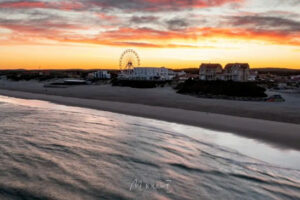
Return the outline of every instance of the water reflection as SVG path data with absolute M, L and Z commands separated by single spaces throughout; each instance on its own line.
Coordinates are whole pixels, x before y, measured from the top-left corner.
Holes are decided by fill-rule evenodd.
M 290 199 L 300 198 L 300 192 L 299 151 L 283 151 L 257 141 L 240 137 L 227 133 L 217 132 L 195 127 L 123 115 L 89 109 L 71 107 L 53 104 L 41 101 L 24 100 L 5 97 L 0 97 L 0 131 L 0 168 L 1 172 L 0 195 L 1 199 L 137 199 Z M 145 189 L 146 185 L 165 184 L 167 180 L 169 188 L 157 186 L 151 189 Z M 133 191 L 132 182 L 136 186 Z
M 259 140 L 251 139 L 224 132 L 216 131 L 190 126 L 166 122 L 138 117 L 129 116 L 121 114 L 118 114 L 90 109 L 60 105 L 44 101 L 34 100 L 30 100 L 7 97 L 0 95 L 0 102 L 4 102 L 14 104 L 38 108 L 42 108 L 65 111 L 72 113 L 82 113 L 87 114 L 83 116 L 87 119 L 82 120 L 91 123 L 104 125 L 108 127 L 117 127 L 121 125 L 116 121 L 112 120 L 114 115 L 118 115 L 123 125 L 123 131 L 131 131 L 131 125 L 136 126 L 136 131 L 139 132 L 151 127 L 153 132 L 163 129 L 168 130 L 168 132 L 175 132 L 181 134 L 183 134 L 198 140 L 204 140 L 236 151 L 256 159 L 266 161 L 266 162 L 284 167 L 288 167 L 300 170 L 300 152 L 296 150 L 289 150 L 276 147 L 272 144 L 272 146 Z M 65 113 L 62 113 L 62 118 L 65 118 Z M 157 140 L 161 139 L 159 134 Z M 131 124 L 127 121 L 134 121 Z M 142 127 L 138 125 L 142 123 Z M 124 136 L 121 132 L 120 136 Z M 82 129 L 86 129 L 83 126 Z M 167 134 L 167 131 L 163 132 Z

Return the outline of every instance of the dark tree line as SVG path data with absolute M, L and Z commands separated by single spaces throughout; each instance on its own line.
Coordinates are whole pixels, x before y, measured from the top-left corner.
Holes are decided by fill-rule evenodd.
M 267 96 L 265 93 L 265 88 L 259 86 L 255 83 L 249 82 L 244 82 L 222 81 L 208 81 L 192 80 L 188 80 L 183 83 L 179 84 L 176 88 L 178 93 L 185 94 L 189 94 L 203 96 L 211 95 L 218 96 L 241 97 L 258 98 Z

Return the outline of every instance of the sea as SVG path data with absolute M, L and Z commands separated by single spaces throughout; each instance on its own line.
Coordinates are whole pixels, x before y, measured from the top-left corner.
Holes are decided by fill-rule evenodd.
M 262 200 L 282 200 L 287 199 L 291 200 L 300 199 L 300 155 L 299 151 L 260 141 L 242 137 L 226 132 L 221 132 L 190 126 L 90 109 L 60 105 L 44 101 L 20 99 L 0 96 L 0 200 L 89 200 L 112 199 L 119 200 L 142 199 L 175 200 L 195 199 Z

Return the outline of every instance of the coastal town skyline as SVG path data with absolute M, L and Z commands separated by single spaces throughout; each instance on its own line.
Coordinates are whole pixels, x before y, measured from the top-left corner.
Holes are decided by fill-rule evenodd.
M 125 49 L 131 48 L 139 52 L 142 61 L 140 66 L 159 67 L 165 67 L 174 69 L 183 68 L 198 67 L 202 63 L 219 63 L 223 65 L 234 62 L 249 63 L 252 68 L 264 68 L 268 67 L 281 68 L 300 69 L 298 59 L 300 51 L 300 16 L 296 7 L 300 5 L 300 0 L 288 0 L 284 1 L 274 0 L 263 1 L 255 0 L 199 0 L 191 1 L 187 0 L 179 1 L 165 0 L 161 1 L 145 0 L 136 0 L 132 1 L 118 0 L 111 1 L 105 0 L 70 1 L 66 0 L 57 0 L 53 1 L 39 0 L 22 1 L 16 0 L 1 0 L 0 5 L 0 69 L 9 69 L 118 69 L 118 58 Z
M 80 199 L 97 200 L 101 199 L 180 200 L 206 199 L 289 200 L 300 199 L 300 15 L 300 0 L 0 0 L 0 173 L 0 199 L 17 200 L 21 199 L 66 200 Z

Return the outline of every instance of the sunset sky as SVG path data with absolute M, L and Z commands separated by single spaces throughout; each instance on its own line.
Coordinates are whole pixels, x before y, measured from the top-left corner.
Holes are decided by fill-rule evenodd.
M 29 0 L 25 1 L 15 0 L 0 0 L 0 68 L 4 69 L 11 68 L 43 69 L 58 68 L 118 68 L 118 60 L 124 50 L 131 48 L 137 51 L 140 56 L 142 66 L 164 66 L 172 68 L 197 67 L 203 62 L 217 62 L 223 64 L 230 62 L 248 62 L 253 67 L 269 67 L 300 68 L 300 0 L 129 0 Z

